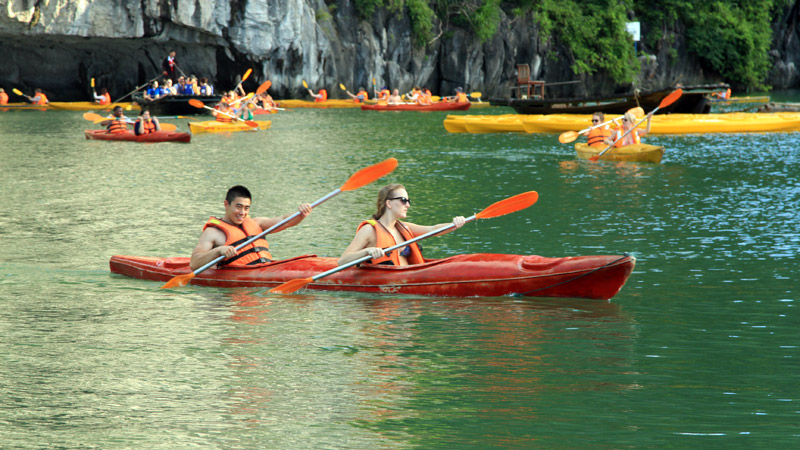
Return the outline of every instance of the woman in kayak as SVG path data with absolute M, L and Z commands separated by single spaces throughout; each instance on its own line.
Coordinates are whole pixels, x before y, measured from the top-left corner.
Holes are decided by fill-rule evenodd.
M 140 112 L 138 119 L 134 124 L 134 133 L 137 135 L 149 134 L 161 130 L 160 123 L 156 117 L 151 117 L 149 110 L 143 108 Z
M 356 234 L 353 240 L 338 260 L 338 264 L 342 265 L 366 256 L 372 257 L 371 263 L 403 266 L 411 264 L 419 264 L 424 262 L 420 248 L 415 242 L 386 255 L 383 250 L 409 240 L 415 237 L 445 227 L 450 223 L 427 226 L 423 226 L 399 221 L 406 218 L 407 212 L 411 205 L 411 201 L 403 185 L 399 184 L 393 184 L 383 187 L 378 193 L 377 210 L 372 219 L 363 221 L 358 227 Z M 462 216 L 456 216 L 452 222 L 456 226 L 441 233 L 445 234 L 464 225 L 466 219 Z
M 616 147 L 621 147 L 641 143 L 641 137 L 645 136 L 650 131 L 651 121 L 651 115 L 647 115 L 647 124 L 645 130 L 638 129 L 629 133 L 628 132 L 634 127 L 636 119 L 635 115 L 631 112 L 627 112 L 623 115 L 622 122 L 622 127 L 615 130 L 604 142 L 608 145 L 615 144 Z M 624 138 L 621 137 L 627 133 L 628 133 Z

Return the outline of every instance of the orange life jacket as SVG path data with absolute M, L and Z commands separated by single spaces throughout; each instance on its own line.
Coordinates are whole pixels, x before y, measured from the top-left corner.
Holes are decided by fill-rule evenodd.
M 1 93 L 0 94 L 0 104 L 7 104 L 8 102 L 9 97 L 7 93 L 3 92 Z
M 619 148 L 624 146 L 623 141 L 625 140 L 619 138 L 626 132 L 620 128 L 613 132 L 611 140 L 617 141 L 615 147 Z M 641 140 L 637 130 L 634 130 L 628 135 L 633 137 L 634 144 L 640 144 Z
M 456 92 L 456 97 L 455 102 L 458 103 L 469 103 L 469 99 L 468 99 L 466 94 L 462 92 L 458 92 L 457 94 Z
M 249 216 L 245 218 L 241 226 L 233 225 L 212 216 L 204 226 L 203 230 L 209 227 L 214 227 L 220 229 L 226 234 L 226 240 L 225 245 L 236 247 L 250 238 L 259 234 L 263 231 L 259 225 Z M 219 265 L 243 266 L 271 262 L 272 258 L 267 242 L 264 238 L 260 238 L 240 249 L 234 257 L 222 261 Z
M 124 119 L 119 119 L 115 118 L 108 124 L 107 128 L 108 132 L 114 134 L 119 134 L 124 133 L 127 129 L 127 121 Z
M 32 104 L 41 105 L 45 105 L 48 103 L 48 99 L 44 93 L 39 93 L 34 96 L 34 98 L 39 97 L 39 99 L 35 102 Z
M 215 117 L 217 122 L 222 122 L 226 123 L 234 121 L 233 120 L 233 118 L 225 114 L 231 114 L 228 112 L 224 112 L 220 110 L 216 111 L 218 112 Z
M 595 128 L 590 130 L 587 136 L 587 144 L 594 147 L 601 147 L 606 145 L 604 141 L 612 135 L 612 131 L 608 124 L 604 126 Z
M 420 92 L 417 96 L 416 102 L 421 105 L 424 105 L 432 103 L 432 99 L 431 96 L 424 92 Z
M 357 231 L 362 227 L 367 224 L 371 225 L 376 230 L 377 241 L 376 246 L 382 248 L 392 247 L 398 244 L 391 233 L 384 226 L 374 219 L 364 220 L 358 227 Z M 371 264 L 379 264 L 391 262 L 391 265 L 400 266 L 400 255 L 401 249 L 397 249 L 386 255 L 380 258 L 371 260 Z M 417 242 L 407 245 L 411 253 L 406 257 L 409 264 L 420 264 L 425 262 Z M 396 228 L 406 241 L 414 237 L 410 231 L 401 222 L 397 221 Z
M 111 97 L 109 93 L 106 93 L 102 95 L 103 98 L 104 99 L 99 102 L 100 105 L 106 105 L 111 103 Z
M 140 125 L 141 134 L 147 134 L 152 133 L 156 131 L 156 127 L 153 121 L 152 120 L 146 121 L 140 119 L 136 122 L 140 124 Z
M 390 92 L 388 89 L 382 89 L 378 94 L 378 100 L 385 101 L 387 101 L 391 93 Z
M 320 89 L 317 94 L 321 96 L 322 97 L 315 97 L 315 102 L 323 102 L 327 100 L 328 98 L 328 94 L 326 90 L 324 89 Z
M 363 101 L 357 96 L 363 95 L 363 100 L 365 101 L 369 99 L 368 93 L 366 91 L 362 90 L 361 90 L 356 94 L 356 98 L 354 98 L 354 100 L 356 103 L 360 103 Z

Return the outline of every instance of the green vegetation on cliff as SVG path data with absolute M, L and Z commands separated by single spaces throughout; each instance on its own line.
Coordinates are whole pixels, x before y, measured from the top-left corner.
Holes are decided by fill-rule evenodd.
M 770 67 L 769 51 L 771 46 L 772 22 L 793 0 L 663 0 L 659 2 L 637 0 L 353 0 L 361 19 L 369 20 L 377 8 L 384 7 L 393 12 L 407 11 L 411 22 L 412 32 L 417 45 L 425 45 L 438 36 L 446 35 L 454 27 L 470 30 L 483 43 L 494 36 L 503 17 L 508 16 L 515 20 L 531 18 L 539 27 L 540 41 L 553 57 L 557 51 L 566 50 L 572 62 L 571 68 L 575 74 L 607 73 L 617 83 L 630 83 L 640 69 L 631 37 L 625 30 L 626 21 L 640 21 L 643 35 L 643 50 L 655 54 L 662 45 L 670 46 L 665 53 L 674 59 L 678 51 L 672 46 L 682 37 L 686 50 L 698 58 L 705 67 L 720 74 L 726 81 L 748 88 L 762 88 Z

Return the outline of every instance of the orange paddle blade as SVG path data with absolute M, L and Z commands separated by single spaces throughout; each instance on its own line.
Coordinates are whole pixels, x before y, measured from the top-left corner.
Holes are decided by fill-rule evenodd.
M 569 143 L 574 141 L 578 138 L 579 134 L 578 132 L 574 131 L 569 131 L 562 133 L 559 137 L 559 142 L 562 143 Z
M 671 93 L 661 101 L 658 107 L 663 108 L 669 106 L 681 97 L 683 91 L 679 88 Z
M 104 117 L 100 116 L 99 114 L 88 112 L 87 112 L 82 115 L 85 120 L 92 121 L 92 122 L 105 120 Z
M 245 73 L 242 78 L 241 82 L 243 82 L 250 76 L 252 72 L 252 68 L 249 68 Z
M 179 275 L 172 278 L 168 282 L 161 286 L 161 289 L 168 289 L 170 288 L 186 286 L 191 280 L 195 275 L 193 271 L 189 273 L 184 275 Z
M 271 86 L 271 81 L 267 80 L 259 86 L 255 93 L 259 95 L 267 91 Z
M 636 106 L 638 107 L 631 108 L 631 109 L 627 111 L 633 114 L 633 115 L 637 117 L 641 117 L 645 115 L 643 108 Z
M 206 106 L 204 103 L 199 100 L 195 99 L 190 99 L 189 102 L 190 105 L 197 108 L 205 108 Z
M 173 124 L 167 123 L 160 123 L 160 127 L 162 131 L 171 131 L 169 132 L 175 131 L 177 130 L 177 126 Z
M 476 218 L 483 219 L 501 216 L 521 210 L 533 205 L 538 199 L 538 193 L 535 191 L 529 191 L 497 202 L 484 209 L 484 210 L 476 214 Z
M 394 158 L 388 158 L 388 159 L 360 170 L 351 176 L 340 188 L 341 191 L 355 190 L 380 178 L 394 171 L 398 164 L 398 161 Z
M 270 293 L 285 294 L 290 294 L 298 290 L 303 288 L 310 283 L 314 281 L 312 277 L 304 278 L 294 279 L 280 285 L 274 288 L 269 291 Z

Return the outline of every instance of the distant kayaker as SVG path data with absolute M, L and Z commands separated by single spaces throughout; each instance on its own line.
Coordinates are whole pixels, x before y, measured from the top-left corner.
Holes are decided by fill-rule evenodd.
M 352 98 L 355 103 L 362 103 L 369 99 L 367 91 L 363 87 L 359 87 L 359 90 L 357 94 L 352 94 L 349 90 L 345 92 Z
M 449 225 L 445 223 L 431 226 L 422 226 L 407 222 L 401 222 L 400 219 L 405 219 L 411 204 L 408 194 L 403 185 L 399 184 L 392 184 L 382 188 L 378 193 L 377 211 L 370 220 L 365 220 L 358 226 L 356 234 L 353 240 L 338 260 L 338 264 L 342 265 L 366 256 L 372 257 L 371 263 L 403 266 L 411 264 L 419 264 L 424 262 L 420 247 L 414 242 L 385 256 L 383 249 L 399 244 L 413 238 Z M 452 222 L 455 227 L 444 231 L 440 234 L 446 234 L 464 225 L 466 219 L 462 216 L 456 216 Z
M 592 116 L 592 128 L 588 131 L 584 133 L 587 137 L 587 145 L 594 147 L 606 147 L 606 140 L 610 138 L 613 132 L 613 131 L 609 124 L 597 126 L 605 122 L 604 117 L 605 119 L 604 113 L 600 112 L 595 112 Z
M 320 89 L 316 95 L 309 87 L 308 91 L 311 96 L 314 97 L 314 102 L 323 102 L 327 101 L 328 97 L 328 94 L 326 89 Z
M 377 93 L 376 98 L 379 102 L 387 102 L 391 94 L 387 86 L 383 86 L 381 90 Z
M 271 262 L 272 258 L 267 241 L 263 238 L 257 240 L 236 252 L 235 247 L 248 238 L 259 234 L 291 216 L 294 213 L 275 218 L 260 217 L 252 218 L 249 215 L 251 204 L 251 193 L 245 186 L 238 185 L 230 188 L 227 192 L 224 202 L 225 213 L 222 218 L 211 217 L 205 225 L 198 242 L 192 253 L 190 263 L 191 270 L 195 270 L 222 256 L 226 258 L 218 265 L 243 266 Z M 312 211 L 311 204 L 305 203 L 298 207 L 299 215 L 273 232 L 277 232 L 296 225 L 303 221 Z
M 151 117 L 149 110 L 145 109 L 142 109 L 139 114 L 139 116 L 133 127 L 135 135 L 140 135 L 152 133 L 161 130 L 160 124 L 157 117 Z
M 651 123 L 651 116 L 647 115 L 647 124 L 645 130 L 635 129 L 626 136 L 624 138 L 620 139 L 623 135 L 634 127 L 636 119 L 635 115 L 631 112 L 626 112 L 622 119 L 622 127 L 613 131 L 610 137 L 605 140 L 606 145 L 615 144 L 615 147 L 621 147 L 641 143 L 641 137 L 645 136 L 650 131 Z
M 0 104 L 2 104 L 3 105 L 8 103 L 9 97 L 8 95 L 3 88 L 0 88 Z
M 455 91 L 457 93 L 453 96 L 447 97 L 447 100 L 452 102 L 459 103 L 468 103 L 470 102 L 467 96 L 464 92 L 462 87 L 457 87 Z
M 251 108 L 252 104 L 248 101 L 243 104 L 238 110 L 235 110 L 235 116 L 243 120 L 253 120 L 254 117 Z
M 255 101 L 256 105 L 262 109 L 271 110 L 276 109 L 277 105 L 271 95 L 266 92 L 262 93 L 263 94 L 258 95 Z
M 101 91 L 101 95 L 97 95 L 97 93 L 93 91 L 94 102 L 99 104 L 100 105 L 107 105 L 111 103 L 111 97 L 107 89 L 102 87 Z
M 217 109 L 211 113 L 215 116 L 216 121 L 221 122 L 230 122 L 234 119 L 231 117 L 233 112 L 230 107 L 228 103 L 222 100 L 216 107 Z
M 388 97 L 387 102 L 389 104 L 402 104 L 403 102 L 401 95 L 399 93 L 399 89 L 395 89 L 391 92 L 393 93 Z
M 127 129 L 127 119 L 124 115 L 122 106 L 115 106 L 112 112 L 112 118 L 104 121 L 100 122 L 100 125 L 106 127 L 109 133 L 116 134 L 124 133 Z
M 41 89 L 37 88 L 33 97 L 29 96 L 25 96 L 32 104 L 37 105 L 45 105 L 49 103 L 47 96 L 43 93 Z

